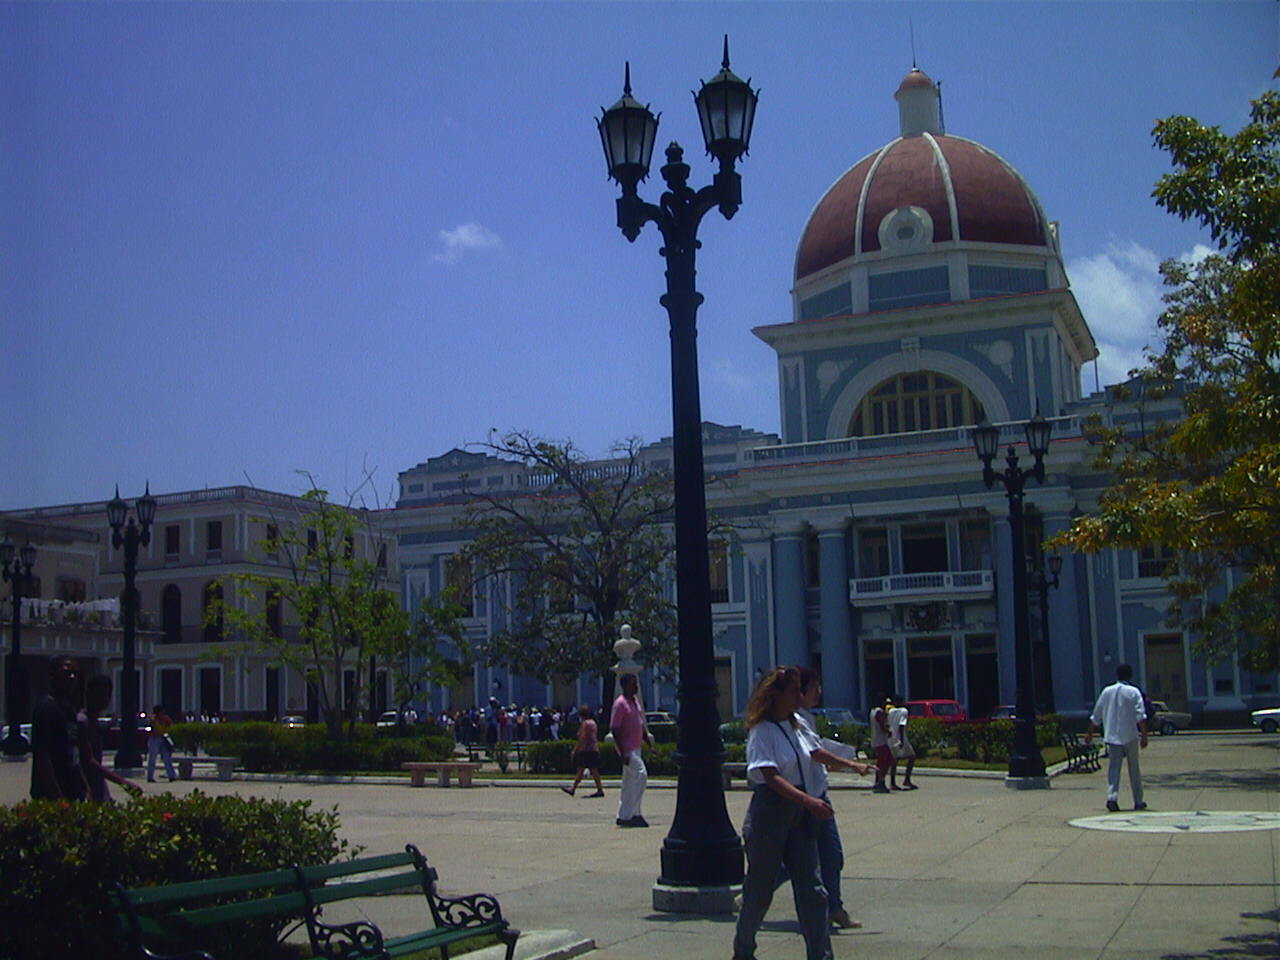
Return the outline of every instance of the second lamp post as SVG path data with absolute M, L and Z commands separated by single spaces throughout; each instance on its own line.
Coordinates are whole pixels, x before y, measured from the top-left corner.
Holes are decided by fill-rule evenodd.
M 26 715 L 26 677 L 21 665 L 21 601 L 24 587 L 29 583 L 37 549 L 29 543 L 19 549 L 7 538 L 0 545 L 0 563 L 4 581 L 13 583 L 12 592 L 11 648 L 6 671 L 6 708 L 8 731 L 0 748 L 6 758 L 20 759 L 30 751 L 30 745 L 19 729 L 22 717 Z
M 1025 426 L 1028 448 L 1034 459 L 1034 466 L 1029 469 L 1020 468 L 1014 445 L 1008 446 L 1005 469 L 999 473 L 991 466 L 1000 442 L 999 429 L 985 420 L 973 430 L 973 439 L 978 458 L 983 462 L 983 480 L 989 490 L 999 481 L 1005 489 L 1009 505 L 1010 533 L 1012 544 L 1012 593 L 1016 684 L 1014 745 L 1010 755 L 1007 782 L 1010 786 L 1025 788 L 1049 787 L 1049 783 L 1043 758 L 1036 741 L 1036 720 L 1033 664 L 1027 604 L 1028 580 L 1027 576 L 1023 503 L 1025 483 L 1030 477 L 1043 484 L 1045 474 L 1043 460 L 1048 448 L 1052 425 L 1038 413 Z
M 150 543 L 150 531 L 157 507 L 156 499 L 149 494 L 149 483 L 143 496 L 135 502 L 136 521 L 128 513 L 128 504 L 121 498 L 117 487 L 114 498 L 107 504 L 108 519 L 112 530 L 112 546 L 124 552 L 124 588 L 121 598 L 123 633 L 122 649 L 121 716 L 120 745 L 115 758 L 115 768 L 120 769 L 136 769 L 142 766 L 141 754 L 136 742 L 139 707 L 138 677 L 135 665 L 135 632 L 139 604 L 135 582 L 139 547 Z
M 695 316 L 703 298 L 695 287 L 697 230 L 705 214 L 716 207 L 727 220 L 741 204 L 741 181 L 733 165 L 748 150 L 758 93 L 730 71 L 726 37 L 722 70 L 694 95 L 707 152 L 720 163 L 712 183 L 695 191 L 687 182 L 691 171 L 677 142 L 669 144 L 661 173 L 668 187 L 656 206 L 639 198 L 636 185 L 648 175 L 659 118 L 631 96 L 629 63 L 626 68 L 623 97 L 599 118 L 598 125 L 610 176 L 622 187 L 617 204 L 617 224 L 628 240 L 635 241 L 645 224 L 654 221 L 662 235 L 667 285 L 661 300 L 670 321 L 673 422 L 673 454 L 679 658 L 679 738 L 675 757 L 678 767 L 676 812 L 661 853 L 661 875 L 653 895 L 657 910 L 724 913 L 733 908 L 729 887 L 743 881 L 743 847 L 726 810 L 720 770 L 724 757 L 716 699 Z

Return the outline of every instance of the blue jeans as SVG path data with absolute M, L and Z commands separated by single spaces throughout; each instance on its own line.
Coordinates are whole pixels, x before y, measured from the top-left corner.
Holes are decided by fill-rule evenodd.
M 831 820 L 816 822 L 816 838 L 821 879 L 827 895 L 828 905 L 828 913 L 832 914 L 843 908 L 841 892 L 841 874 L 844 864 L 843 850 L 836 819 L 834 816 Z M 786 866 L 780 869 L 776 887 L 780 886 L 790 879 Z M 825 794 L 820 798 L 829 803 L 829 796 Z
M 748 814 L 748 825 L 743 828 L 748 864 L 733 945 L 734 957 L 754 957 L 757 931 L 771 903 L 780 868 L 785 866 L 791 878 L 798 916 L 804 933 L 807 960 L 828 960 L 832 957 L 826 895 L 819 875 L 815 820 L 794 802 L 784 799 L 769 787 L 762 785 L 755 788 Z

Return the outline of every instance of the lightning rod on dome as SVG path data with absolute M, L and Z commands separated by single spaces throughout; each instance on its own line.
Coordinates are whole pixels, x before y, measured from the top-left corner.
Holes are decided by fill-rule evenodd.
M 940 80 L 935 83 L 938 94 L 938 114 L 939 130 L 940 134 L 945 135 L 945 118 L 942 94 L 942 81 Z
M 912 59 L 912 70 L 918 69 L 917 62 L 914 38 L 914 31 L 913 16 L 909 16 L 909 30 Z

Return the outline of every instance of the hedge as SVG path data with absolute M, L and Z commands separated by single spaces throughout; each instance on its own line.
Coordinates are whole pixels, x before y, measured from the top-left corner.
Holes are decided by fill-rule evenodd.
M 178 724 L 169 732 L 179 750 L 195 752 L 199 748 L 212 755 L 237 756 L 245 770 L 256 772 L 277 772 L 290 770 L 345 771 L 398 771 L 404 761 L 437 761 L 451 758 L 455 747 L 452 737 L 446 732 L 397 736 L 394 728 L 383 732 L 365 724 L 357 725 L 355 740 L 331 740 L 323 724 L 290 729 L 267 721 L 211 724 Z
M 74 803 L 36 799 L 0 809 L 0 953 L 2 960 L 65 960 L 69 957 L 123 960 L 125 940 L 116 934 L 105 891 L 117 880 L 127 886 L 145 886 L 275 869 L 295 863 L 325 864 L 359 852 L 339 837 L 337 810 L 311 812 L 309 802 L 206 795 L 197 790 L 185 795 L 155 794 L 124 803 Z M 199 946 L 217 956 L 273 957 L 282 922 L 260 922 L 226 930 Z
M 559 774 L 570 775 L 574 773 L 572 753 L 576 741 L 562 739 L 555 741 L 543 741 L 531 743 L 526 749 L 526 767 L 530 773 Z M 676 776 L 678 772 L 675 756 L 676 743 L 658 743 L 645 749 L 644 756 L 646 768 L 650 775 L 661 776 Z M 600 773 L 608 775 L 621 775 L 622 764 L 613 741 L 604 741 L 599 744 L 600 758 Z M 731 744 L 726 747 L 727 761 L 745 761 L 745 745 Z

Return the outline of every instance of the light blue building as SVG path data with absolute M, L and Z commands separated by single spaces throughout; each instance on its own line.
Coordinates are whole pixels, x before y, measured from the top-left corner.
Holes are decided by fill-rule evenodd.
M 822 669 L 827 703 L 865 713 L 870 699 L 886 692 L 959 699 L 977 717 L 1014 700 L 1013 550 L 1004 491 L 985 488 L 969 432 L 983 417 L 1002 427 L 1002 447 L 1018 443 L 1023 464 L 1029 466 L 1021 425 L 1039 410 L 1054 424 L 1044 484 L 1027 486 L 1029 551 L 1094 507 L 1108 480 L 1094 470 L 1083 426 L 1093 413 L 1112 423 L 1137 422 L 1138 411 L 1109 390 L 1082 396 L 1081 370 L 1098 352 L 1064 270 L 1057 229 L 1020 175 L 993 150 L 942 131 L 936 85 L 914 69 L 897 90 L 901 135 L 850 168 L 818 201 L 798 242 L 791 319 L 753 331 L 777 353 L 781 436 L 708 423 L 704 430 L 705 465 L 723 481 L 709 488 L 709 508 L 737 531 L 712 570 L 721 714 L 739 714 L 757 675 L 774 663 L 810 663 Z M 1192 657 L 1191 638 L 1168 627 L 1160 550 L 1066 556 L 1058 585 L 1030 598 L 1038 703 L 1065 713 L 1086 712 L 1118 662 L 1130 662 L 1148 695 L 1196 713 L 1240 712 L 1274 702 L 1279 677 L 1248 674 L 1231 661 L 1210 666 Z M 456 525 L 469 489 L 521 489 L 533 482 L 521 465 L 457 449 L 404 471 L 396 513 L 403 596 L 410 605 L 442 588 L 467 532 Z M 597 697 L 595 676 L 560 690 L 486 666 L 462 689 L 434 691 L 431 707 L 468 706 L 494 695 L 506 702 L 567 704 Z M 477 638 L 505 624 L 500 582 L 476 589 L 468 627 Z M 644 448 L 645 463 L 670 465 L 669 441 Z M 674 706 L 674 691 L 651 681 L 651 706 Z M 1143 417 L 1177 416 L 1175 405 L 1144 409 Z

